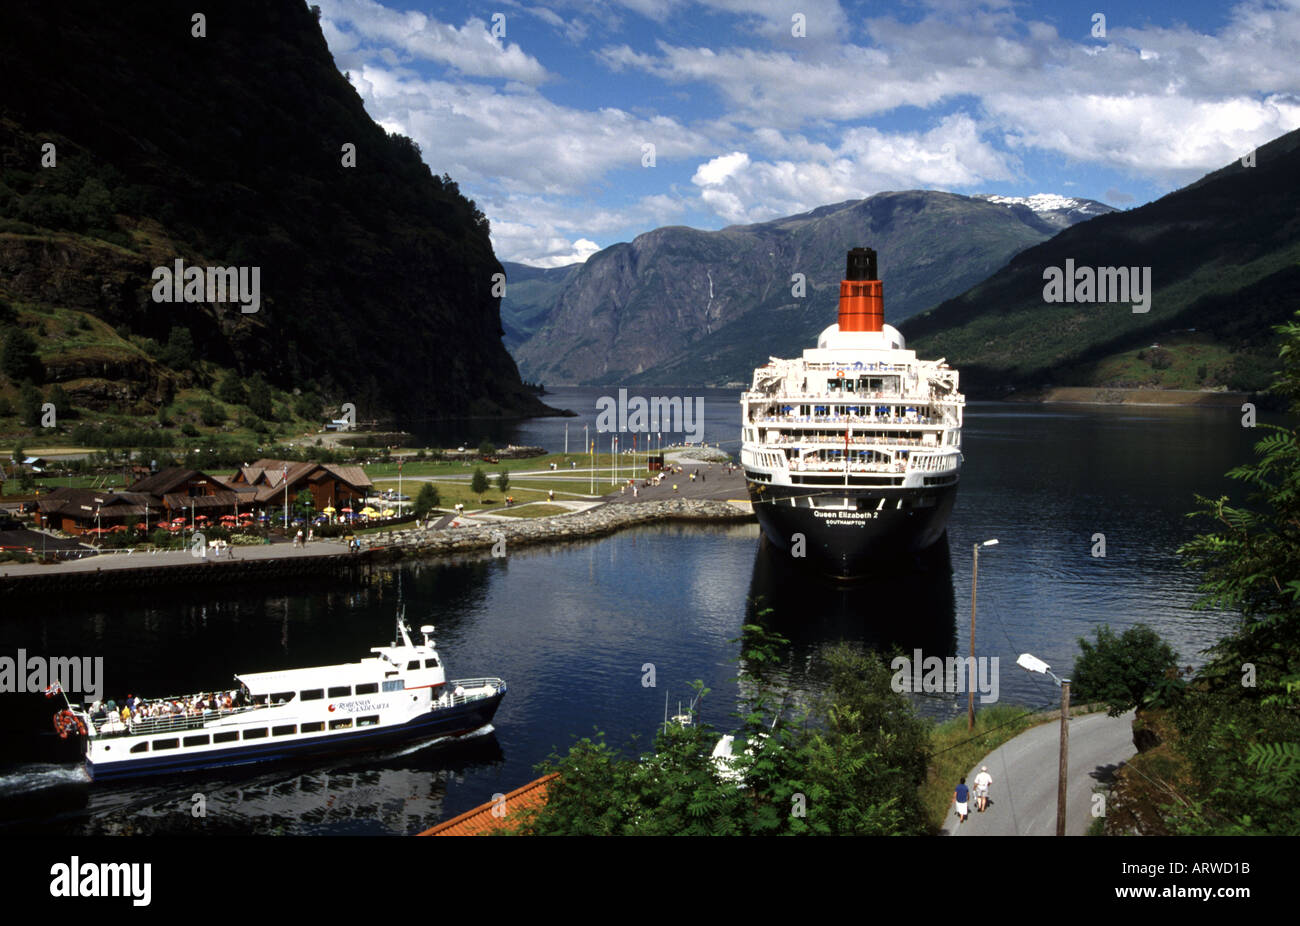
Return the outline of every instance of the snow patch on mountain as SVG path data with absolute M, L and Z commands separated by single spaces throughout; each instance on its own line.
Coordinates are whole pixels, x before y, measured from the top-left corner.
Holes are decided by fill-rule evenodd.
M 994 203 L 1008 205 L 1022 205 L 1039 214 L 1066 211 L 1075 211 L 1092 214 L 1100 214 L 1110 210 L 1102 204 L 1092 200 L 1084 200 L 1052 193 L 1040 193 L 1025 197 L 1006 196 L 994 194 L 977 194 L 973 197 Z

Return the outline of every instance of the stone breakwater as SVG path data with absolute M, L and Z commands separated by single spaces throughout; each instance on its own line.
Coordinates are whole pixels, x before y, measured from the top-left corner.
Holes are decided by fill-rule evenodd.
M 503 520 L 437 530 L 406 530 L 380 535 L 371 541 L 370 553 L 379 556 L 399 557 L 490 549 L 503 539 L 507 547 L 563 541 L 606 535 L 626 527 L 662 521 L 744 522 L 755 520 L 751 510 L 724 501 L 689 499 L 671 499 L 632 504 L 604 505 L 583 512 L 536 519 Z

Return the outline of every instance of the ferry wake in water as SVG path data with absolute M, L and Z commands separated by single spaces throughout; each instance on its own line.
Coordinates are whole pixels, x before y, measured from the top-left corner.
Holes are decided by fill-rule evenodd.
M 769 542 L 834 577 L 849 578 L 863 575 L 873 563 L 925 550 L 943 536 L 954 501 L 962 462 L 961 433 L 964 398 L 958 390 L 958 374 L 942 361 L 920 361 L 894 327 L 884 324 L 882 284 L 877 275 L 876 251 L 857 247 L 848 253 L 846 274 L 840 285 L 839 320 L 821 332 L 816 348 L 806 349 L 800 359 L 774 359 L 755 370 L 751 388 L 741 395 L 743 435 L 741 457 L 754 510 Z

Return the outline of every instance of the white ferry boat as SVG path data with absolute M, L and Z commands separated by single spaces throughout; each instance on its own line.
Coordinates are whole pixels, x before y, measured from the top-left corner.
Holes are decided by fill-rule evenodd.
M 54 717 L 55 732 L 84 736 L 85 771 L 95 780 L 235 765 L 374 748 L 415 740 L 465 735 L 489 724 L 508 688 L 501 678 L 476 678 L 448 681 L 429 626 L 420 627 L 424 642 L 413 644 L 408 627 L 399 616 L 396 640 L 388 646 L 371 648 L 373 656 L 347 664 L 235 676 L 238 688 L 173 698 L 135 699 L 133 704 L 97 703 L 86 709 L 70 703 Z
M 942 538 L 954 501 L 962 462 L 961 431 L 965 399 L 958 390 L 958 374 L 943 361 L 920 361 L 895 328 L 884 323 L 882 284 L 877 275 L 876 251 L 857 247 L 848 253 L 846 278 L 840 282 L 839 320 L 821 332 L 816 348 L 804 350 L 801 359 L 775 359 L 755 370 L 751 388 L 741 396 L 743 433 L 741 460 L 756 515 L 770 543 L 838 577 L 858 577 L 886 559 L 921 551 Z

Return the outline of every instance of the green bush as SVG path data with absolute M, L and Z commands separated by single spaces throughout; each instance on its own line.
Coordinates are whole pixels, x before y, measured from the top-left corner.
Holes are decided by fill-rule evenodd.
M 1145 702 L 1150 694 L 1162 688 L 1162 682 L 1171 680 L 1170 673 L 1176 671 L 1177 654 L 1157 633 L 1145 624 L 1137 624 L 1116 637 L 1108 624 L 1096 629 L 1096 644 L 1079 638 L 1081 654 L 1075 665 L 1072 681 L 1075 696 L 1081 701 L 1107 702 L 1110 716 L 1116 716 Z

